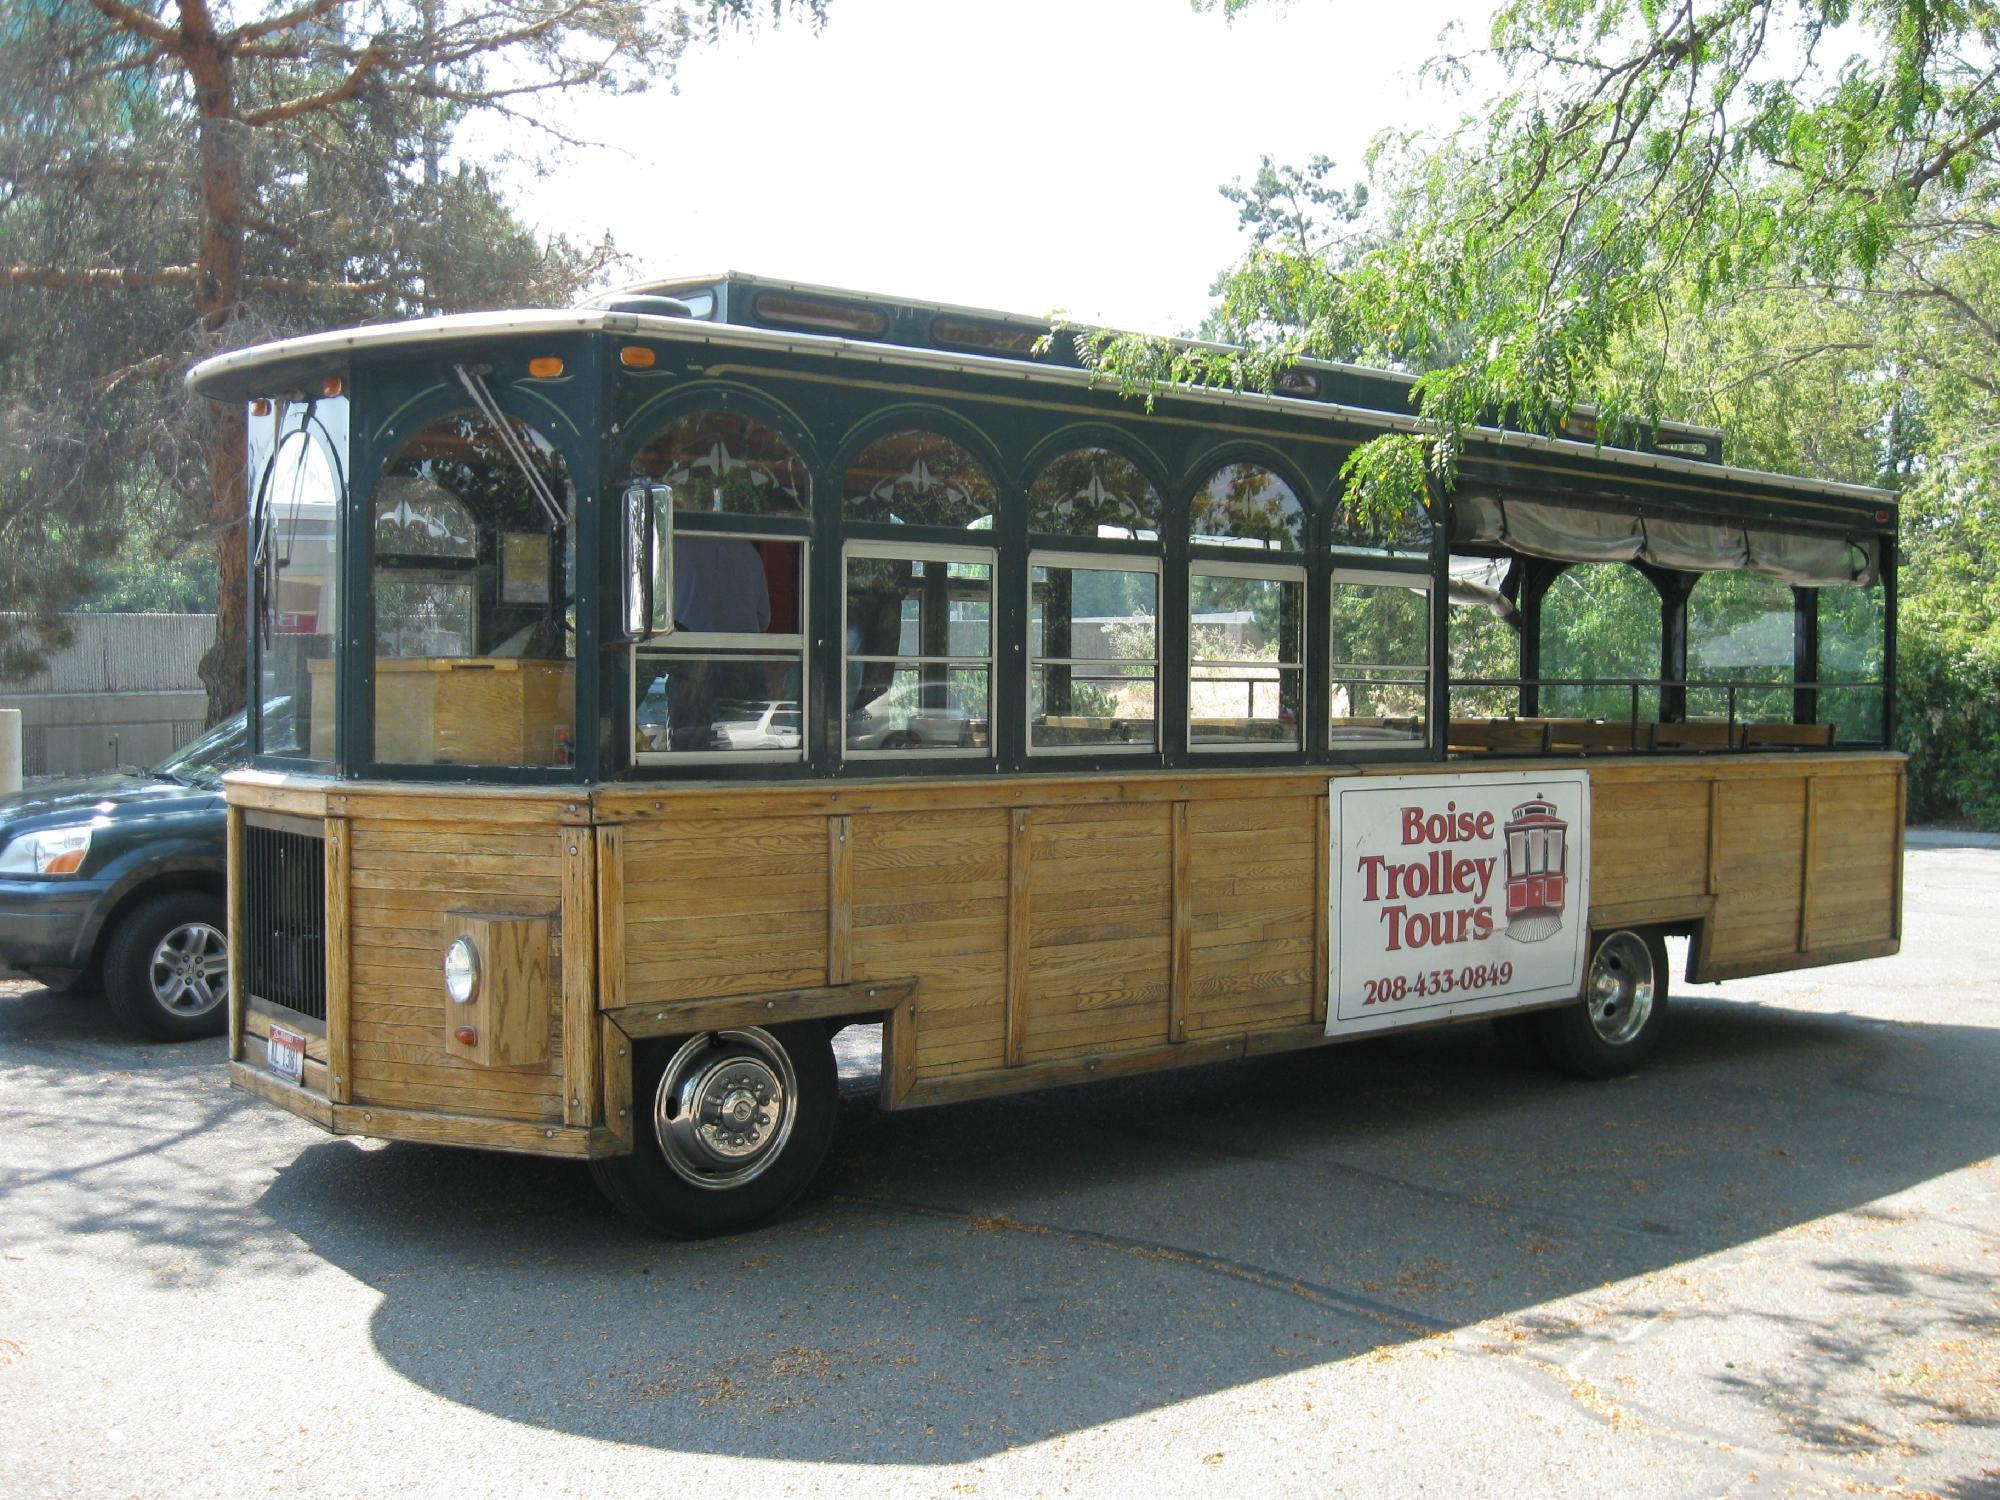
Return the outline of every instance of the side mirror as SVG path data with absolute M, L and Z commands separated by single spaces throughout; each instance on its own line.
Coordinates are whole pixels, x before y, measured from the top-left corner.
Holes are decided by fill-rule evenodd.
M 624 491 L 625 537 L 625 635 L 635 642 L 672 632 L 673 503 L 671 486 L 636 479 Z

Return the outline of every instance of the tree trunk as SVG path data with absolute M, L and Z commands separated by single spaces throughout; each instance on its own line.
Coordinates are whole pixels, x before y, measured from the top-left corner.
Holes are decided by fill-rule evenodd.
M 201 235 L 196 268 L 197 307 L 207 349 L 225 348 L 230 324 L 239 316 L 243 288 L 245 231 L 243 222 L 241 121 L 234 92 L 233 63 L 220 46 L 207 0 L 179 0 L 181 55 L 192 83 L 199 121 L 198 144 Z M 211 725 L 244 707 L 247 634 L 247 499 L 244 470 L 248 459 L 245 420 L 242 411 L 215 404 L 203 415 L 203 451 L 208 484 L 202 519 L 217 549 L 217 637 L 198 668 L 208 695 L 207 720 Z

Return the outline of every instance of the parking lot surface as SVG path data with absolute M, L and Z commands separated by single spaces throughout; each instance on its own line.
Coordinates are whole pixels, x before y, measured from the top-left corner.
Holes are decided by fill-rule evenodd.
M 742 1494 L 1025 1495 L 1330 1494 L 1603 1496 L 2000 1495 L 2000 849 L 1913 849 L 1903 953 L 1892 960 L 1681 990 L 1661 1049 L 1641 1077 L 1595 1086 L 1508 1066 L 1479 1025 L 990 1103 L 883 1116 L 865 1099 L 867 1038 L 850 1035 L 841 1126 L 818 1188 L 786 1223 L 753 1235 L 692 1246 L 649 1240 L 599 1202 L 582 1168 L 444 1148 L 337 1141 L 225 1087 L 221 1044 L 142 1045 L 119 1031 L 101 999 L 0 982 L 0 1495 Z

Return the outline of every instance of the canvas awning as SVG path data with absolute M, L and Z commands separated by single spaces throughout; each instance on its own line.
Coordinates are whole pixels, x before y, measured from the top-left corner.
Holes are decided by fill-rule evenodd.
M 1694 572 L 1746 570 L 1799 586 L 1871 586 L 1879 577 L 1879 544 L 1876 538 L 1855 539 L 1822 532 L 1782 529 L 1719 519 L 1664 519 L 1488 490 L 1470 490 L 1452 497 L 1453 542 L 1497 545 L 1522 554 L 1573 563 L 1643 561 L 1667 569 Z

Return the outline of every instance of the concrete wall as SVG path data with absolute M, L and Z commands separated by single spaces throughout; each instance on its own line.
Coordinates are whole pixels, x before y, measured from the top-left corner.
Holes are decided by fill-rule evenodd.
M 19 682 L 0 684 L 0 706 L 22 712 L 23 773 L 28 777 L 85 774 L 118 766 L 147 766 L 164 758 L 200 733 L 206 714 L 206 694 L 198 678 L 198 661 L 215 639 L 213 615 L 121 614 L 76 614 L 67 617 L 75 634 L 71 645 L 54 654 L 40 674 Z

